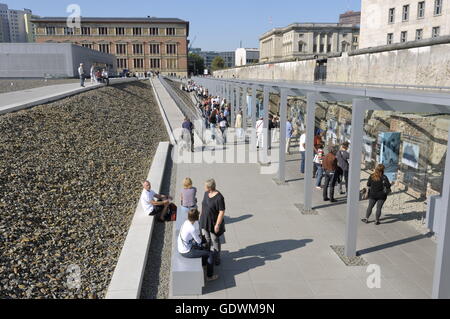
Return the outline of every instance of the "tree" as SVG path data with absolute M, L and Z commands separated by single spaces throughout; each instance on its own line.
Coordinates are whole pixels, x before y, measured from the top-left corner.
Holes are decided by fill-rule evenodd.
M 214 58 L 211 65 L 212 71 L 215 71 L 220 70 L 225 68 L 225 63 L 224 59 L 220 56 L 218 56 Z
M 189 67 L 189 74 L 200 75 L 198 74 L 203 74 L 204 70 L 204 59 L 200 56 L 197 54 L 193 53 L 189 53 L 188 61 Z

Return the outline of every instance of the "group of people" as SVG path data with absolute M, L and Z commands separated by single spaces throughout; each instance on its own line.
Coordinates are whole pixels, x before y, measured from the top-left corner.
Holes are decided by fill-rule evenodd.
M 91 84 L 101 83 L 105 83 L 109 86 L 109 74 L 107 70 L 105 68 L 101 69 L 97 67 L 93 64 L 90 69 L 90 71 L 89 75 L 91 80 Z M 80 85 L 81 87 L 85 87 L 85 80 L 87 77 L 84 70 L 84 64 L 80 63 L 78 70 L 78 74 L 80 79 Z
M 187 219 L 182 226 L 177 241 L 178 252 L 185 258 L 202 258 L 203 264 L 206 268 L 207 272 L 207 281 L 212 281 L 218 279 L 218 275 L 214 275 L 214 267 L 221 265 L 221 238 L 225 232 L 225 200 L 221 192 L 217 190 L 215 179 L 209 179 L 205 184 L 205 191 L 201 205 L 201 212 L 198 207 L 197 193 L 199 191 L 193 185 L 192 178 L 186 178 L 183 183 L 183 188 L 181 192 L 181 205 L 187 214 Z M 157 194 L 151 187 L 151 183 L 148 181 L 143 182 L 143 191 L 141 197 L 141 204 L 146 215 L 153 216 L 162 222 L 167 220 L 165 217 L 168 213 L 170 205 L 173 199 L 169 196 Z
M 227 144 L 227 131 L 230 126 L 231 118 L 230 106 L 225 99 L 221 99 L 217 96 L 209 96 L 203 99 L 199 106 L 200 107 L 205 125 L 205 127 L 210 129 L 211 133 L 211 139 L 219 143 L 219 139 L 217 139 L 217 129 L 219 129 L 221 134 L 221 140 L 222 144 Z M 242 120 L 242 112 L 239 112 L 240 116 L 237 116 Z

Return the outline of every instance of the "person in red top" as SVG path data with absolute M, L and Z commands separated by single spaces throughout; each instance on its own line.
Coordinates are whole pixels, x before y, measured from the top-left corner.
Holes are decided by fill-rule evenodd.
M 330 201 L 333 203 L 337 202 L 334 197 L 335 188 L 337 180 L 337 172 L 338 166 L 337 159 L 336 155 L 337 151 L 335 146 L 329 146 L 329 153 L 325 157 L 322 165 L 324 170 L 325 178 L 325 184 L 323 190 L 323 197 L 324 201 Z

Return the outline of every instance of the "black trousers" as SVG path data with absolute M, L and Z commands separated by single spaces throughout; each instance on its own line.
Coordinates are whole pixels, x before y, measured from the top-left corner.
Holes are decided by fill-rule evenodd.
M 324 200 L 329 199 L 334 200 L 335 187 L 337 182 L 337 178 L 338 176 L 336 172 L 334 171 L 328 171 L 324 172 L 325 182 L 323 190 L 323 196 Z
M 376 215 L 376 221 L 378 221 L 379 223 L 382 213 L 382 209 L 386 201 L 387 200 L 381 199 L 380 200 L 374 199 L 369 199 L 369 206 L 367 211 L 366 218 L 368 221 L 370 217 L 371 217 L 373 209 L 375 206 L 376 205 L 377 206 Z
M 202 262 L 203 266 L 207 265 L 207 274 L 208 278 L 211 278 L 214 274 L 214 261 L 213 252 L 206 250 L 201 250 L 196 248 L 192 248 L 190 252 L 183 254 L 181 254 L 183 257 L 191 259 L 202 258 Z

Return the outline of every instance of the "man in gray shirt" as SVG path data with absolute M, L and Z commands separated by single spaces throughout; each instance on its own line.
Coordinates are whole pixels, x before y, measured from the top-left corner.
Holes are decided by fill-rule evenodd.
M 78 69 L 79 76 L 80 80 L 80 83 L 81 87 L 85 87 L 84 83 L 85 81 L 85 77 L 84 72 L 83 63 L 81 63 L 79 68 Z

